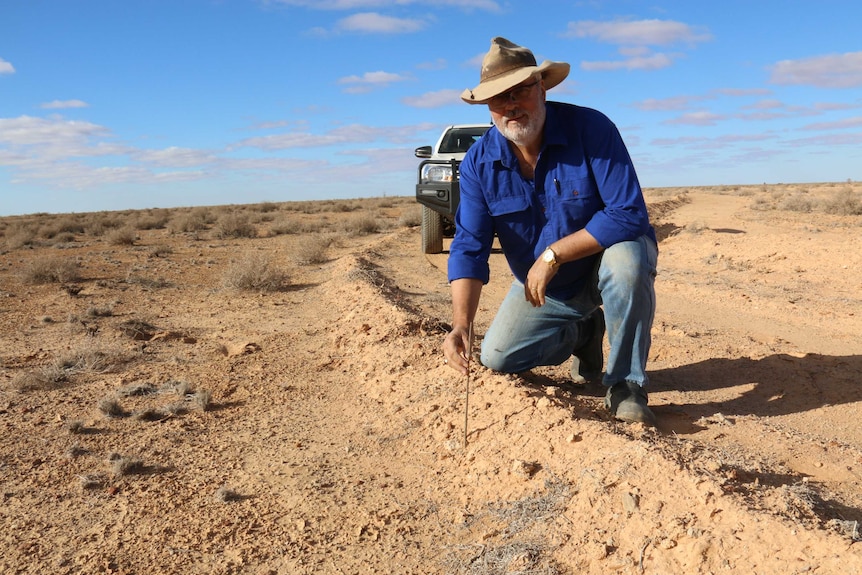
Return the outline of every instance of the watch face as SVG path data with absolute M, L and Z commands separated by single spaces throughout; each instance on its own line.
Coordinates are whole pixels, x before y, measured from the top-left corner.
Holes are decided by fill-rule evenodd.
M 550 264 L 554 263 L 555 259 L 555 254 L 549 249 L 544 252 L 543 258 L 545 262 Z

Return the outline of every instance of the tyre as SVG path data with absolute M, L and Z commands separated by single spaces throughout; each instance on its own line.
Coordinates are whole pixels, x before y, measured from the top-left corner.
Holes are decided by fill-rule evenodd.
M 443 250 L 443 216 L 437 212 L 423 205 L 422 210 L 421 236 L 422 240 L 422 249 L 425 254 L 440 254 Z

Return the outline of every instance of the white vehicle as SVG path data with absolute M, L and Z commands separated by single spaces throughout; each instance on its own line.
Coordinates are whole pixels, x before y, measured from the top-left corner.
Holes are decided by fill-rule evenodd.
M 454 230 L 454 215 L 460 199 L 459 180 L 459 166 L 467 151 L 491 126 L 490 124 L 465 124 L 449 126 L 445 128 L 435 146 L 423 146 L 415 149 L 416 157 L 426 159 L 419 164 L 416 191 L 416 199 L 422 206 L 422 221 L 421 228 L 423 252 L 429 254 L 442 253 L 444 232 L 451 234 Z

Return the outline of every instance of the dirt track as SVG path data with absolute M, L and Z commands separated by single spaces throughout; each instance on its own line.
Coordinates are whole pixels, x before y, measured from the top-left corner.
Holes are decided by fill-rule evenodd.
M 612 421 L 602 406 L 603 389 L 570 384 L 566 365 L 508 377 L 477 367 L 470 385 L 467 446 L 464 440 L 465 379 L 443 365 L 439 347 L 449 314 L 444 255 L 419 255 L 417 229 L 401 225 L 416 206 L 406 199 L 230 207 L 251 217 L 260 238 L 220 238 L 214 223 L 191 233 L 163 227 L 137 230 L 133 246 L 83 230 L 65 241 L 11 242 L 27 226 L 46 229 L 58 216 L 0 219 L 7 245 L 0 255 L 0 428 L 7 434 L 0 451 L 2 489 L 0 567 L 2 573 L 252 573 L 256 574 L 729 573 L 862 573 L 862 427 L 862 233 L 862 216 L 787 210 L 799 196 L 825 203 L 848 184 L 829 185 L 649 191 L 648 201 L 661 241 L 650 400 L 661 423 L 658 431 Z M 239 291 L 222 287 L 226 270 L 261 255 L 289 275 L 281 290 Z M 495 253 L 476 328 L 483 334 L 511 281 L 502 256 Z M 77 262 L 80 278 L 35 284 L 25 270 L 48 256 Z M 366 236 L 345 232 L 341 225 L 376 205 L 379 230 Z M 314 243 L 329 245 L 319 263 L 301 265 L 296 257 Z M 125 415 L 107 418 L 103 401 L 115 398 Z M 158 215 L 130 212 L 110 216 L 130 223 Z M 303 234 L 269 233 L 286 220 Z M 159 215 L 179 219 L 181 209 Z

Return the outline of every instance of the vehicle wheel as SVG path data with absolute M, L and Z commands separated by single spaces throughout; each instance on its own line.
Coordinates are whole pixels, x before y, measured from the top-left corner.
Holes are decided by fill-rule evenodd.
M 421 226 L 422 248 L 423 252 L 427 254 L 440 254 L 443 250 L 443 216 L 437 212 L 431 209 L 426 206 L 422 206 L 422 222 Z

